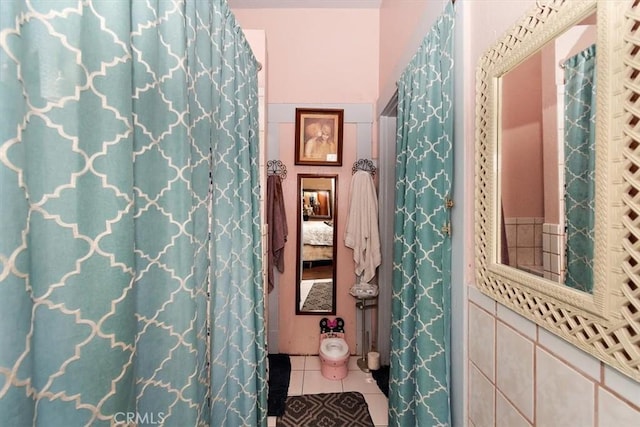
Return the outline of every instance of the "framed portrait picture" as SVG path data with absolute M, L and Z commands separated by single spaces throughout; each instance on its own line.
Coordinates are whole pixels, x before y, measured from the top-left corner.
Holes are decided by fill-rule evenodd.
M 342 166 L 343 129 L 344 109 L 310 109 L 296 108 L 295 135 L 295 165 L 311 165 Z

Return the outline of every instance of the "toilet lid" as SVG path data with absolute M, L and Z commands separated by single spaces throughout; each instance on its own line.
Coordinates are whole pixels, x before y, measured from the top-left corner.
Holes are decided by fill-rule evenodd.
M 338 359 L 343 357 L 347 355 L 349 351 L 348 346 L 345 340 L 341 338 L 329 338 L 322 340 L 320 350 L 322 354 L 328 357 Z

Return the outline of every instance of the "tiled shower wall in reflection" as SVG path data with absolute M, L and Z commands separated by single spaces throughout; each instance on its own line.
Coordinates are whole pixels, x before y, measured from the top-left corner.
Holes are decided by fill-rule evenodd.
M 558 281 L 562 280 L 564 268 L 564 236 L 562 226 L 558 224 L 543 223 L 544 219 L 540 217 L 513 217 L 504 219 L 509 257 L 509 265 L 517 267 L 542 276 L 551 280 Z
M 542 234 L 543 228 L 543 218 L 537 217 L 513 217 L 511 218 L 505 218 L 505 226 L 509 258 L 509 265 L 524 268 L 530 268 L 542 272 L 543 260 Z
M 564 255 L 565 251 L 564 236 L 562 226 L 555 224 L 544 223 L 542 236 L 543 246 L 543 263 L 544 277 L 557 282 L 563 282 L 564 278 Z

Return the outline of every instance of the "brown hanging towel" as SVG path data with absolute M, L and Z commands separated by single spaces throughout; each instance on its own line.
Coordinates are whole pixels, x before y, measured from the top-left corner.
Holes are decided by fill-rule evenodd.
M 273 267 L 275 266 L 280 273 L 284 272 L 284 247 L 287 240 L 288 230 L 282 188 L 280 175 L 269 175 L 267 179 L 267 198 L 266 203 L 268 231 L 268 291 L 271 292 L 274 287 L 274 278 Z

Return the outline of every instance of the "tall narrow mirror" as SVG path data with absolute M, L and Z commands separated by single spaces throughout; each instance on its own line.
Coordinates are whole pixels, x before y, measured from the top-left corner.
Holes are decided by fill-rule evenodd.
M 297 215 L 298 225 L 296 288 L 296 314 L 336 314 L 336 280 L 337 204 L 337 175 L 322 175 L 298 174 L 298 191 L 299 199 Z

